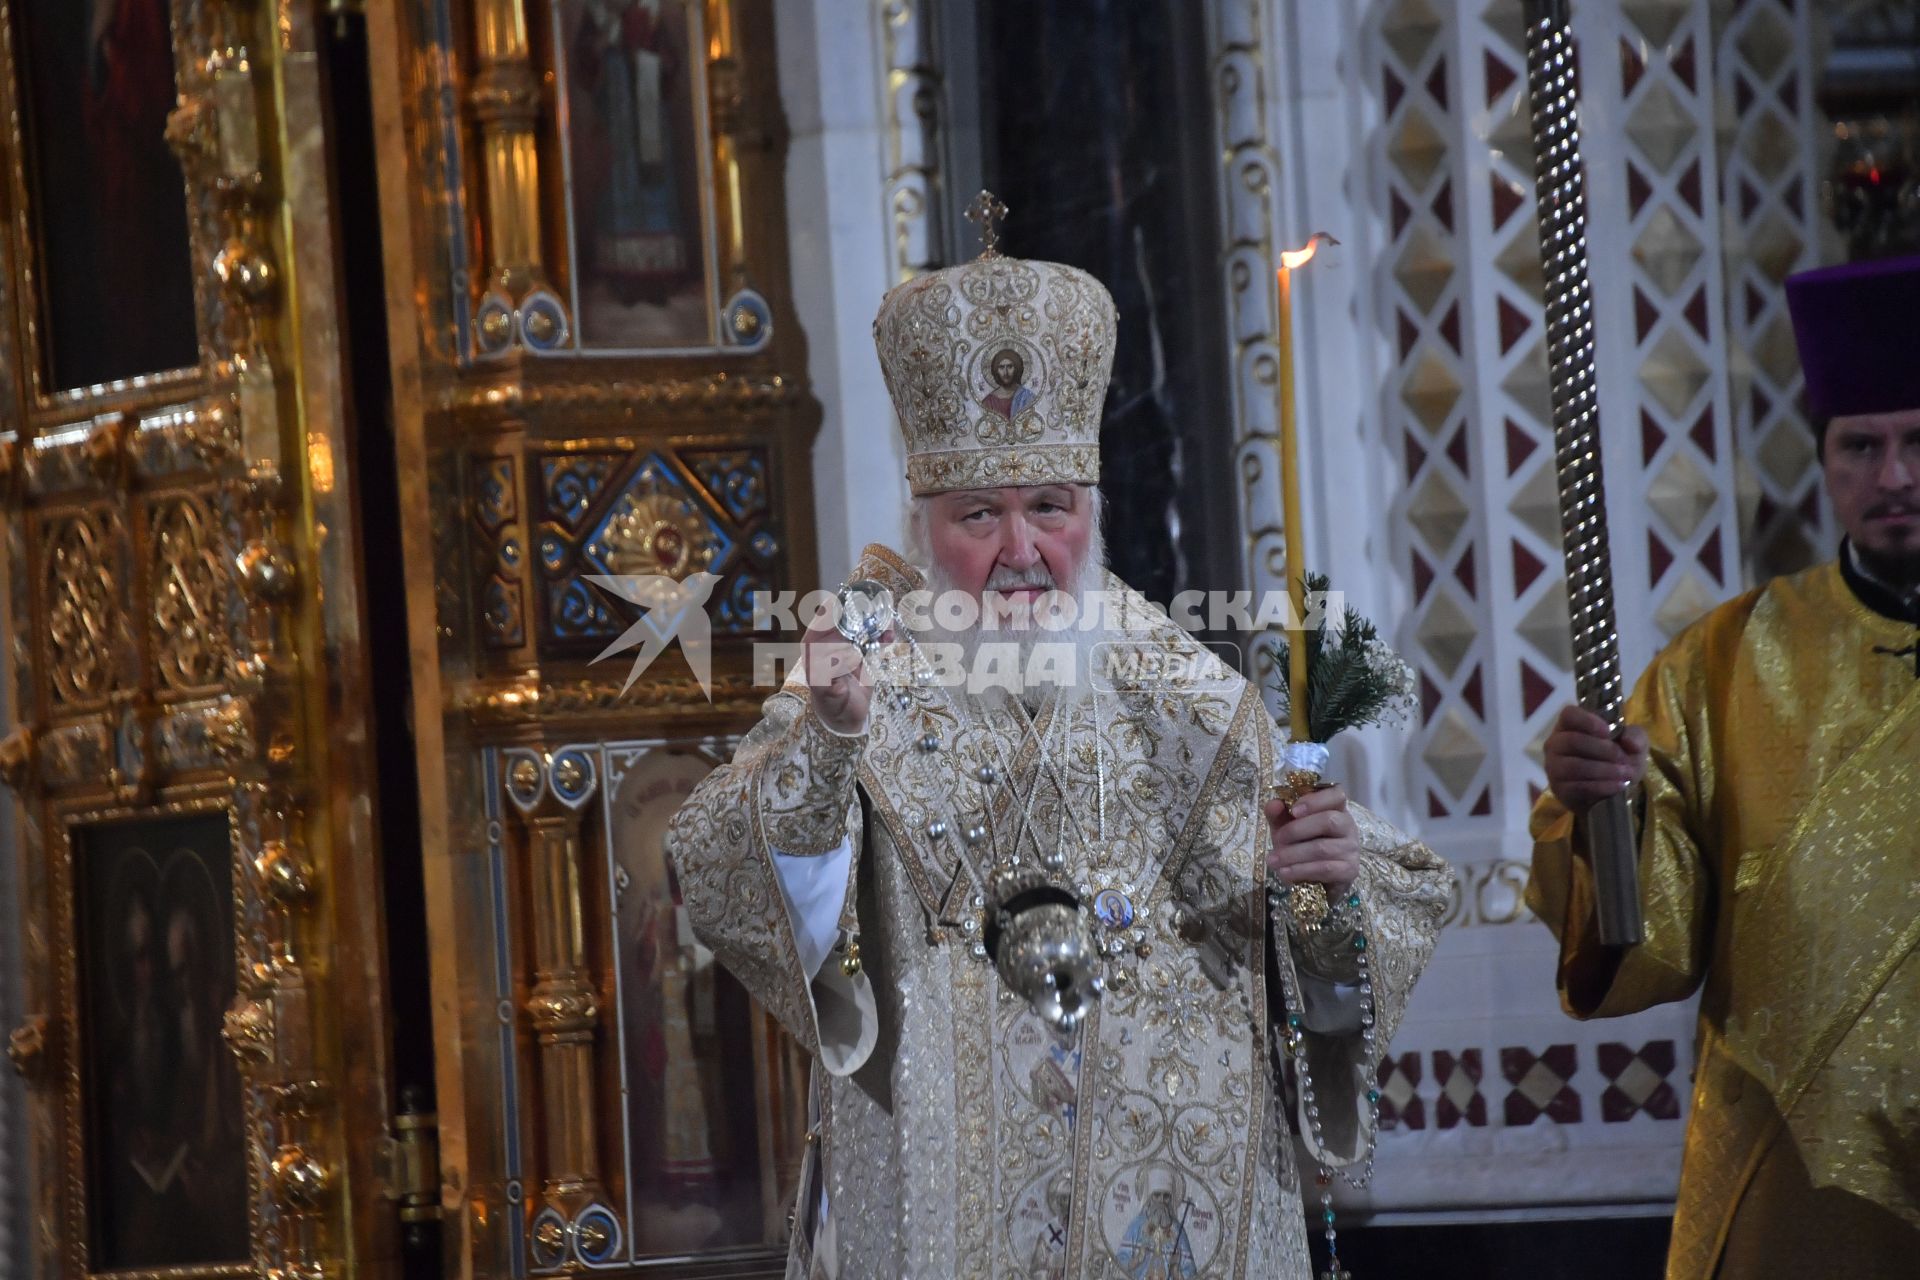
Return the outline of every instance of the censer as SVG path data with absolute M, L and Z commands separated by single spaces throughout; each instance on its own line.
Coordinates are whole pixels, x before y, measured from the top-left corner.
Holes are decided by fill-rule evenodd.
M 985 946 L 1002 981 L 1054 1029 L 1068 1035 L 1077 1029 L 1089 1006 L 1103 994 L 1105 984 L 1099 973 L 1099 955 L 1086 912 L 1074 893 L 1036 868 L 1003 867 L 995 873 L 989 894 Z

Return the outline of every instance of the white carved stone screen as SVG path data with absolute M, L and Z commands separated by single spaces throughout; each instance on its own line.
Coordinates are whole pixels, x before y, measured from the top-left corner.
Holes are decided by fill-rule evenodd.
M 1223 280 L 1237 348 L 1233 368 L 1248 567 L 1255 589 L 1278 584 L 1278 467 L 1273 430 L 1271 251 L 1325 229 L 1344 243 L 1302 272 L 1297 319 L 1309 559 L 1387 632 L 1418 672 L 1422 705 L 1410 734 L 1369 733 L 1336 754 L 1344 780 L 1366 800 L 1434 844 L 1456 867 L 1460 903 L 1381 1074 L 1385 1131 L 1370 1205 L 1384 1215 L 1662 1211 L 1676 1186 L 1691 1064 L 1692 1006 L 1583 1025 L 1561 1014 L 1553 989 L 1554 941 L 1519 901 L 1531 854 L 1526 816 L 1543 783 L 1541 744 L 1573 687 L 1559 542 L 1520 2 L 1209 0 L 1228 253 Z M 1575 3 L 1611 528 L 1624 666 L 1631 678 L 1685 624 L 1762 575 L 1832 553 L 1779 283 L 1789 271 L 1833 259 L 1819 211 L 1820 122 L 1812 93 L 1823 55 L 1814 6 L 1781 0 Z

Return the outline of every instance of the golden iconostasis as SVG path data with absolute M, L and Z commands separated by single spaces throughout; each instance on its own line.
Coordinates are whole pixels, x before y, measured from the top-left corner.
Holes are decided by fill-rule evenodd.
M 805 1125 L 802 1063 L 690 933 L 660 847 L 661 825 L 752 712 L 744 644 L 754 589 L 813 585 L 807 455 L 814 423 L 788 291 L 771 8 L 764 0 L 416 0 L 374 5 L 223 0 L 10 0 L 2 16 L 8 201 L 0 482 L 7 503 L 11 731 L 0 757 L 15 798 L 22 1014 L 9 1045 L 27 1086 L 30 1250 L 39 1276 L 519 1275 L 559 1269 L 682 1270 L 696 1254 L 711 1274 L 777 1273 Z M 711 681 L 670 654 L 626 697 L 623 664 L 591 662 L 641 611 L 589 582 L 598 575 L 713 576 Z

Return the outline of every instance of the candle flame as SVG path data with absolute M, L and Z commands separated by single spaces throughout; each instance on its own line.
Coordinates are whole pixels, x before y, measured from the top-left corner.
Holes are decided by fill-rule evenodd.
M 1301 249 L 1281 251 L 1280 258 L 1283 269 L 1292 270 L 1304 265 L 1315 255 L 1321 242 L 1337 247 L 1340 242 L 1326 232 L 1315 232 Z

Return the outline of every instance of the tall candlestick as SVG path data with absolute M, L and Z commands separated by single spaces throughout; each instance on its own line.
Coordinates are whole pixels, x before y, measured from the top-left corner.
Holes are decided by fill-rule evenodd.
M 1527 76 L 1535 159 L 1535 196 L 1542 261 L 1553 264 L 1544 297 L 1554 443 L 1576 691 L 1580 702 L 1615 726 L 1622 726 L 1623 686 L 1613 592 L 1602 459 L 1592 300 L 1585 231 L 1587 217 L 1579 128 L 1579 76 L 1568 0 L 1524 0 Z M 1617 793 L 1589 810 L 1585 818 L 1599 936 L 1603 945 L 1622 948 L 1643 942 L 1645 933 L 1638 874 L 1639 836 L 1625 793 Z
M 1312 741 L 1308 701 L 1308 650 L 1306 626 L 1306 570 L 1296 413 L 1291 277 L 1294 271 L 1312 258 L 1320 242 L 1339 243 L 1324 232 L 1316 232 L 1302 249 L 1281 252 L 1277 278 L 1278 409 L 1282 481 L 1284 554 L 1290 606 L 1288 685 L 1290 734 L 1293 741 Z

